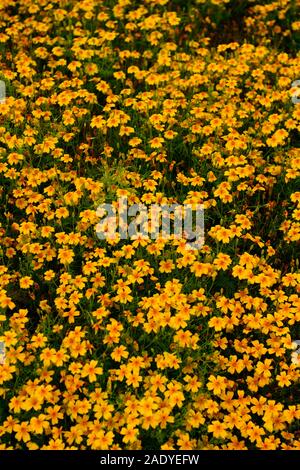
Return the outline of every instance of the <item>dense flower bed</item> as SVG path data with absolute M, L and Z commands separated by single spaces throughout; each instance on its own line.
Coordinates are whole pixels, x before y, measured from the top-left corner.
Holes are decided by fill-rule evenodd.
M 6 101 L 0 105 L 1 256 L 0 277 L 0 335 L 7 351 L 0 367 L 0 449 L 299 449 L 299 357 L 292 343 L 300 338 L 299 240 L 300 236 L 299 139 L 300 105 L 291 101 L 291 83 L 300 78 L 298 1 L 158 0 L 0 0 L 0 79 L 6 83 Z M 186 239 L 98 240 L 96 232 L 98 204 L 115 201 L 121 196 L 127 196 L 130 204 L 201 203 L 205 209 L 205 245 L 199 250 L 186 250 Z

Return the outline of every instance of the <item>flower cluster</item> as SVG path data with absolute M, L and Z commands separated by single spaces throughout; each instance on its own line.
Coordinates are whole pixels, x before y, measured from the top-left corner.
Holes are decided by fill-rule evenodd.
M 300 283 L 299 260 L 300 221 L 299 156 L 300 106 L 291 102 L 291 85 L 300 75 L 300 63 L 292 44 L 300 27 L 294 12 L 296 0 L 235 2 L 237 10 L 226 0 L 143 0 L 0 0 L 0 79 L 6 83 L 6 101 L 0 104 L 0 258 L 0 339 L 5 345 L 5 357 L 0 364 L 0 449 L 164 449 L 299 449 L 299 354 L 295 351 L 300 335 Z M 200 250 L 187 250 L 185 239 L 98 239 L 95 228 L 99 220 L 96 211 L 100 203 L 117 201 L 123 195 L 132 204 L 203 204 L 205 211 L 205 243 Z M 234 17 L 237 11 L 244 20 L 243 39 L 235 30 Z

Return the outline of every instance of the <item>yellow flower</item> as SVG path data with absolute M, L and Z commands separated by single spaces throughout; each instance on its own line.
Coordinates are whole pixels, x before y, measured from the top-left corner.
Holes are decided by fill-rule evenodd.
M 129 355 L 128 351 L 126 349 L 123 345 L 119 345 L 121 346 L 116 347 L 112 353 L 111 352 L 111 356 L 115 361 L 119 362 L 124 358 L 126 359 Z
M 214 258 L 213 264 L 216 265 L 217 269 L 220 270 L 220 269 L 225 270 L 228 268 L 232 261 L 229 255 L 227 255 L 223 253 L 219 253 L 215 259 Z
M 172 270 L 176 267 L 171 259 L 167 259 L 169 260 L 161 261 L 160 264 L 159 271 L 162 273 L 168 273 L 172 272 Z
M 216 376 L 210 375 L 208 379 L 207 388 L 212 391 L 215 395 L 219 395 L 223 392 L 224 392 L 227 386 L 225 377 L 220 376 Z
M 21 288 L 26 289 L 27 289 L 33 285 L 33 280 L 29 277 L 31 276 L 25 276 L 21 278 L 20 279 L 19 283 Z
M 42 414 L 41 414 L 37 417 L 32 417 L 30 420 L 30 425 L 29 427 L 31 432 L 35 434 L 43 434 L 44 430 L 48 428 L 49 426 L 46 415 Z
M 287 386 L 291 385 L 291 381 L 289 376 L 290 375 L 286 373 L 288 372 L 283 371 L 275 377 L 277 381 L 279 386 L 282 387 L 289 387 Z
M 138 430 L 137 428 L 131 427 L 123 427 L 121 430 L 121 435 L 122 433 L 123 437 L 122 439 L 125 444 L 134 442 L 137 440 Z
M 215 438 L 218 439 L 225 439 L 228 435 L 227 427 L 226 426 L 224 422 L 223 423 L 217 420 L 213 420 L 211 424 L 208 425 L 208 432 L 212 433 Z
M 30 441 L 30 435 L 29 431 L 30 427 L 28 422 L 25 421 L 19 424 L 15 424 L 13 429 L 15 433 L 15 438 L 19 441 L 27 442 Z
M 73 261 L 74 257 L 74 252 L 70 249 L 60 248 L 58 251 L 58 258 L 62 263 L 67 265 L 71 263 Z
M 95 360 L 91 360 L 90 362 L 86 363 L 83 367 L 81 371 L 81 375 L 83 378 L 87 376 L 90 382 L 95 382 L 97 379 L 97 375 L 101 375 L 103 373 L 103 369 L 100 367 L 98 367 L 98 362 Z

